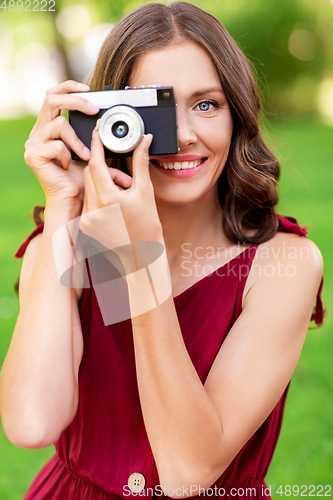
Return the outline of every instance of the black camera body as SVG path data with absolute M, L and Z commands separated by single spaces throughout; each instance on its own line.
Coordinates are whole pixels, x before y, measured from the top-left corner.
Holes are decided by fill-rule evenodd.
M 153 133 L 153 139 L 149 151 L 149 155 L 157 155 L 178 154 L 178 147 L 176 106 L 172 87 L 148 87 L 146 88 L 129 88 L 118 90 L 110 90 L 83 92 L 72 94 L 82 97 L 100 108 L 100 112 L 95 115 L 87 115 L 78 111 L 69 111 L 69 121 L 81 141 L 90 149 L 92 133 L 96 125 L 103 143 L 106 158 L 132 155 L 135 148 L 141 140 L 143 134 Z M 81 159 L 72 150 L 72 159 L 77 160 Z

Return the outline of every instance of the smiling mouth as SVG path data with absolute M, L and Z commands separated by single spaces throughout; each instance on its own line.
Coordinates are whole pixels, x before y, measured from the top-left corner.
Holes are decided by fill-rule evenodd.
M 173 162 L 162 162 L 155 160 L 151 160 L 151 163 L 169 170 L 183 170 L 192 169 L 197 167 L 204 162 L 204 161 L 208 159 L 205 157 L 200 160 L 195 161 Z

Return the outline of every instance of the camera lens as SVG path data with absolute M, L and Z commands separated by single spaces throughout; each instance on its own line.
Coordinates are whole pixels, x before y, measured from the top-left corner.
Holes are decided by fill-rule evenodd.
M 128 126 L 125 122 L 121 121 L 116 121 L 112 126 L 112 133 L 115 137 L 120 138 L 121 138 L 125 137 L 128 133 Z
M 105 111 L 99 122 L 98 129 L 100 137 L 105 147 L 111 151 L 121 154 L 131 152 L 139 143 L 142 138 L 145 129 L 143 120 L 138 112 L 130 106 L 124 105 L 115 105 Z

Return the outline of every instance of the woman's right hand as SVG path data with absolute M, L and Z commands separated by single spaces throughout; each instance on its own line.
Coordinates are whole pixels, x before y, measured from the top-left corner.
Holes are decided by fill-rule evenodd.
M 88 103 L 86 99 L 68 94 L 72 92 L 89 91 L 89 86 L 70 80 L 48 90 L 38 118 L 25 145 L 25 161 L 35 174 L 45 193 L 47 204 L 54 201 L 72 204 L 82 203 L 84 191 L 83 174 L 83 169 L 90 157 L 90 151 L 77 136 L 73 129 L 65 117 L 61 115 L 61 110 L 77 110 L 88 115 L 95 115 L 100 109 Z M 70 148 L 84 161 L 75 161 L 71 160 Z

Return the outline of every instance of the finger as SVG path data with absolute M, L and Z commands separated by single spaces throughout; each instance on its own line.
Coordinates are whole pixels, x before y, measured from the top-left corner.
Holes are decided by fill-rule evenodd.
M 77 82 L 72 80 L 69 80 L 51 88 L 46 91 L 46 96 L 53 94 L 65 94 L 71 92 L 89 91 L 91 89 L 88 85 Z M 39 129 L 42 124 L 43 118 L 40 112 L 36 122 L 31 132 L 29 138 Z
M 120 185 L 126 189 L 131 187 L 133 181 L 132 177 L 131 177 L 124 172 L 116 168 L 109 168 L 109 170 L 111 178 L 116 185 Z
M 24 157 L 27 164 L 31 169 L 37 168 L 42 166 L 46 163 L 56 159 L 59 160 L 60 164 L 63 169 L 67 170 L 69 166 L 71 158 L 71 155 L 64 143 L 60 140 L 56 141 L 50 141 L 34 147 L 29 147 L 26 151 Z
M 52 140 L 60 139 L 82 159 L 89 160 L 90 156 L 90 151 L 80 139 L 79 139 L 74 130 L 64 116 L 59 116 L 45 126 L 25 143 L 27 148 L 31 144 L 35 144 Z
M 153 138 L 152 134 L 146 134 L 142 139 L 140 143 L 134 151 L 133 156 L 132 164 L 133 172 L 133 184 L 136 186 L 145 187 L 151 183 L 149 171 L 149 148 L 151 144 Z
M 96 191 L 100 199 L 106 200 L 111 191 L 117 192 L 118 190 L 113 181 L 110 175 L 109 170 L 105 162 L 104 148 L 98 133 L 95 128 L 92 134 L 91 149 L 91 156 L 89 162 L 90 171 L 95 187 Z
M 70 92 L 88 91 L 90 90 L 90 86 L 73 80 L 68 80 L 60 84 L 51 88 L 46 91 L 46 95 L 53 94 L 69 93 Z
M 62 110 L 76 110 L 88 115 L 93 115 L 99 112 L 99 108 L 96 106 L 90 103 L 84 98 L 79 96 L 75 96 L 71 94 L 50 94 L 46 96 L 38 118 L 35 125 L 30 134 L 30 138 L 44 126 L 58 116 L 59 116 Z
M 85 211 L 88 212 L 95 209 L 99 208 L 98 205 L 98 199 L 97 194 L 93 180 L 91 174 L 89 165 L 87 165 L 84 169 L 83 173 L 84 175 L 84 197 Z

